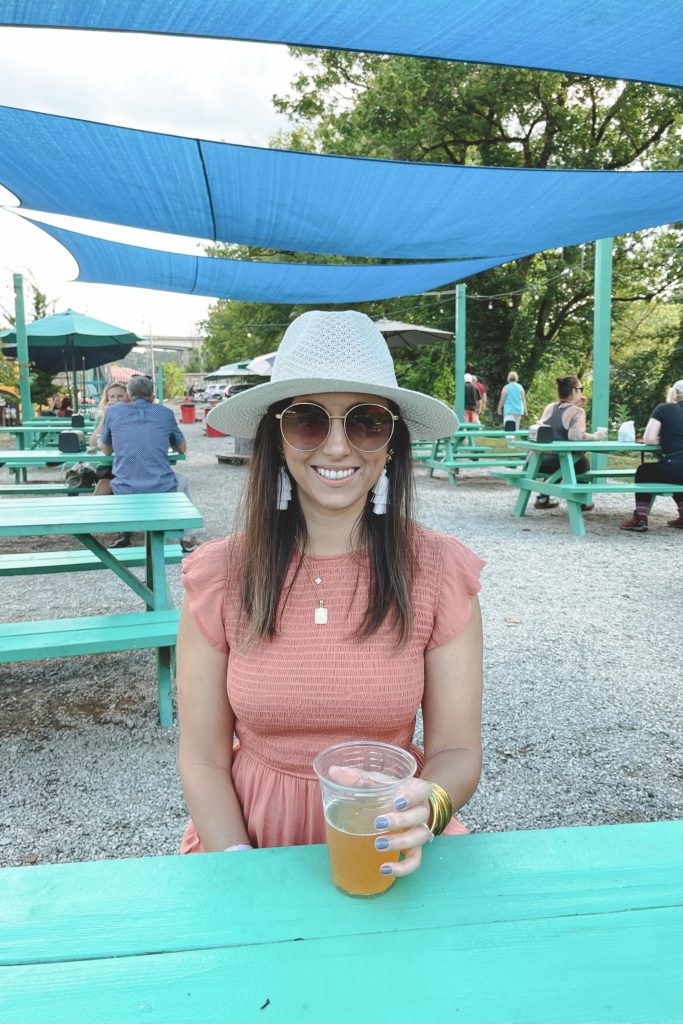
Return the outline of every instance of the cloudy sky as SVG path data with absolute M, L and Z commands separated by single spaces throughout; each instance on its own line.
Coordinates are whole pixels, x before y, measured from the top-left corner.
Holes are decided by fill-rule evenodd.
M 272 109 L 271 95 L 286 92 L 298 66 L 285 47 L 242 42 L 127 34 L 15 28 L 0 28 L 0 104 L 89 119 L 131 127 L 235 143 L 265 146 L 274 133 L 286 123 Z M 56 241 L 6 209 L 17 202 L 2 186 L 2 150 L 0 144 L 0 323 L 3 308 L 13 309 L 12 273 L 17 271 L 35 280 L 51 299 L 57 300 L 57 310 L 70 307 L 148 336 L 196 333 L 196 322 L 205 316 L 211 300 L 148 290 L 70 283 L 77 272 L 75 261 Z M 46 221 L 120 241 L 183 252 L 197 252 L 198 241 L 44 214 Z

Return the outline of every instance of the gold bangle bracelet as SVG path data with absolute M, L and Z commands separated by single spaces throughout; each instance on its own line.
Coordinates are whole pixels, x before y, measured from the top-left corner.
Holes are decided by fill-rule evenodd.
M 448 794 L 442 787 L 435 783 L 431 783 L 432 791 L 429 798 L 430 806 L 430 815 L 428 824 L 429 828 L 434 835 L 440 835 L 449 823 L 453 813 L 452 802 Z

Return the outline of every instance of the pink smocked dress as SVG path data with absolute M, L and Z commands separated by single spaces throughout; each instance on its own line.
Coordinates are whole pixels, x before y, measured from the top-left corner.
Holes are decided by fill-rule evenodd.
M 242 650 L 239 605 L 241 538 L 237 535 L 207 543 L 183 563 L 183 581 L 194 621 L 207 641 L 218 650 L 228 654 L 227 692 L 234 715 L 238 745 L 233 758 L 233 782 L 252 844 L 258 848 L 325 842 L 325 829 L 319 786 L 311 765 L 316 755 L 331 744 L 356 739 L 375 739 L 413 751 L 421 768 L 425 756 L 412 742 L 417 712 L 423 695 L 425 652 L 448 641 L 462 629 L 471 614 L 471 599 L 479 590 L 482 561 L 454 538 L 416 526 L 417 570 L 413 585 L 413 631 L 408 645 L 396 650 L 391 626 L 385 624 L 369 638 L 358 642 L 350 637 L 362 620 L 368 592 L 369 568 L 367 553 L 361 552 L 334 583 L 348 556 L 317 557 L 313 562 L 324 583 L 319 589 L 326 598 L 328 625 L 314 624 L 317 590 L 303 567 L 295 578 L 296 559 L 290 568 L 281 605 L 278 635 L 272 640 Z M 181 843 L 181 853 L 202 852 L 201 841 L 191 821 Z M 467 831 L 454 817 L 446 832 Z

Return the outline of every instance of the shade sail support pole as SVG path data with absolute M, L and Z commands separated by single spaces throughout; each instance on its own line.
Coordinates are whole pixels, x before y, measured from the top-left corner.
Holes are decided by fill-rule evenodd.
M 156 395 L 160 403 L 164 403 L 164 387 L 163 366 L 159 365 L 156 369 Z
M 594 312 L 593 327 L 593 369 L 592 414 L 591 426 L 593 431 L 599 426 L 608 426 L 609 422 L 611 323 L 613 244 L 612 237 L 596 240 L 595 247 Z M 606 468 L 608 459 L 607 454 L 596 454 L 594 458 L 594 466 L 597 470 Z
M 465 386 L 464 378 L 466 361 L 466 284 L 457 284 L 455 290 L 455 344 L 454 363 L 455 385 L 455 411 L 461 424 L 464 420 Z
M 24 423 L 33 418 L 33 406 L 31 398 L 29 357 L 28 343 L 26 330 L 23 283 L 23 278 L 21 274 L 15 273 L 13 277 L 15 296 L 15 324 L 17 359 L 19 374 L 19 386 L 22 421 Z M 31 438 L 27 438 L 28 447 L 31 443 Z

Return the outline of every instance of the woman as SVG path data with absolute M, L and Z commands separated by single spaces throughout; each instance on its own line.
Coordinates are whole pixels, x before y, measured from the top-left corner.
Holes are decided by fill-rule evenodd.
M 668 391 L 665 403 L 658 404 L 653 411 L 644 431 L 643 440 L 644 444 L 660 444 L 664 455 L 662 461 L 643 463 L 637 468 L 635 475 L 635 483 L 651 483 L 649 482 L 683 484 L 683 379 L 679 379 Z M 620 529 L 635 532 L 644 532 L 648 530 L 648 512 L 655 495 L 636 494 L 634 514 L 620 525 Z M 679 515 L 667 524 L 675 528 L 683 529 L 683 493 L 674 496 Z
M 522 416 L 528 416 L 528 411 L 525 391 L 522 385 L 518 383 L 518 374 L 512 370 L 508 375 L 506 385 L 502 388 L 497 409 L 498 414 L 503 416 L 504 425 L 507 425 L 509 421 L 513 421 L 515 430 L 519 429 Z
M 122 402 L 128 402 L 129 398 L 125 384 L 113 381 L 106 384 L 98 408 L 97 416 L 87 450 L 91 452 L 98 452 L 99 444 L 106 410 L 112 405 Z M 113 493 L 110 482 L 113 478 L 112 466 L 99 466 L 96 471 L 97 484 L 94 493 L 96 495 L 108 495 Z
M 605 436 L 605 432 L 600 430 L 595 433 L 586 432 L 586 419 L 584 407 L 583 387 L 578 377 L 571 375 L 556 378 L 558 400 L 545 406 L 541 419 L 541 425 L 552 427 L 554 441 L 599 440 Z M 539 469 L 549 476 L 559 468 L 559 457 L 550 455 L 544 455 Z M 551 499 L 546 495 L 538 495 L 534 507 L 538 509 L 547 509 L 557 507 L 559 502 Z M 590 462 L 587 456 L 581 455 L 574 460 L 575 472 L 579 474 L 586 472 L 590 467 Z M 582 505 L 583 511 L 591 511 L 594 505 Z
M 362 313 L 306 312 L 290 325 L 279 348 L 270 382 L 240 393 L 211 412 L 208 422 L 228 435 L 255 437 L 243 510 L 243 532 L 205 545 L 182 565 L 185 590 L 177 648 L 181 778 L 192 822 L 184 835 L 181 853 L 325 842 L 325 830 L 319 788 L 311 766 L 316 754 L 333 743 L 359 738 L 383 740 L 413 750 L 423 777 L 411 780 L 391 813 L 376 821 L 376 829 L 405 832 L 377 839 L 377 849 L 404 849 L 405 860 L 381 867 L 384 874 L 406 875 L 420 866 L 422 846 L 438 832 L 466 831 L 449 813 L 469 800 L 477 786 L 481 764 L 481 623 L 476 597 L 481 561 L 454 539 L 416 526 L 411 517 L 410 439 L 434 440 L 452 433 L 458 421 L 441 401 L 397 387 L 391 355 L 377 326 Z M 423 706 L 425 753 L 412 745 L 416 714 Z M 447 800 L 448 815 L 437 813 Z

